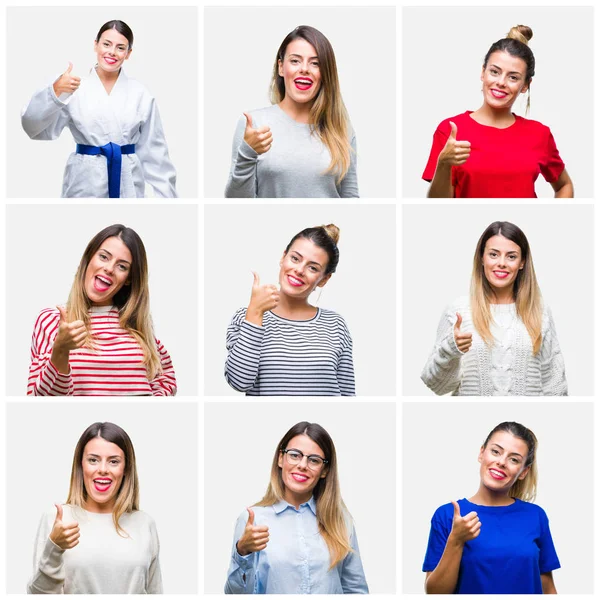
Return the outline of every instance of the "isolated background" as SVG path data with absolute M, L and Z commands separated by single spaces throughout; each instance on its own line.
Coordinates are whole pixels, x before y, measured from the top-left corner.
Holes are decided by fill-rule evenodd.
M 198 317 L 197 206 L 191 205 L 91 204 L 32 205 L 8 205 L 6 211 L 7 250 L 6 255 L 6 360 L 7 372 L 6 391 L 9 396 L 26 395 L 32 333 L 37 316 L 42 309 L 66 303 L 80 259 L 89 241 L 106 226 L 121 223 L 135 230 L 140 236 L 146 249 L 149 273 L 150 304 L 156 336 L 162 342 L 172 358 L 178 385 L 178 395 L 197 395 L 197 321 Z
M 278 442 L 293 425 L 301 421 L 317 422 L 327 430 L 335 443 L 341 494 L 355 522 L 360 552 L 370 593 L 394 593 L 396 578 L 395 541 L 396 521 L 395 477 L 396 409 L 395 403 L 326 402 L 319 401 L 298 403 L 264 402 L 240 403 L 206 403 L 204 432 L 205 508 L 204 528 L 205 540 L 205 593 L 222 593 L 230 560 L 235 522 L 244 509 L 262 499 L 268 485 L 272 460 Z M 368 421 L 373 427 L 364 427 Z
M 69 130 L 64 129 L 59 139 L 50 142 L 31 140 L 21 127 L 20 115 L 22 109 L 36 91 L 51 83 L 73 62 L 73 74 L 83 78 L 96 63 L 93 45 L 97 32 L 105 22 L 115 19 L 123 20 L 132 28 L 134 35 L 133 51 L 123 67 L 128 76 L 141 82 L 156 99 L 160 114 L 171 159 L 177 171 L 177 192 L 180 197 L 197 197 L 198 131 L 198 63 L 197 56 L 198 34 L 196 7 L 80 7 L 8 7 L 7 12 L 6 65 L 8 94 L 6 98 L 7 120 L 7 197 L 60 198 L 64 170 L 68 155 L 75 151 L 75 143 Z M 147 186 L 146 195 L 153 195 L 152 187 Z
M 314 204 L 292 205 L 263 204 L 249 205 L 205 205 L 204 222 L 205 273 L 204 290 L 205 395 L 242 395 L 227 384 L 223 374 L 226 355 L 225 339 L 228 325 L 237 310 L 248 305 L 253 279 L 251 271 L 257 271 L 263 284 L 278 283 L 279 262 L 287 245 L 294 235 L 307 227 L 333 223 L 340 228 L 340 260 L 336 272 L 322 289 L 320 299 L 317 290 L 310 298 L 311 303 L 338 312 L 346 321 L 353 340 L 353 351 L 357 396 L 395 395 L 396 373 L 395 348 L 396 315 L 395 205 L 332 205 Z
M 198 552 L 198 427 L 196 403 L 166 402 L 152 402 L 146 399 L 142 402 L 55 402 L 15 402 L 7 404 L 6 473 L 6 522 L 7 592 L 17 594 L 26 592 L 26 585 L 32 574 L 34 543 L 41 516 L 56 503 L 65 503 L 68 494 L 72 460 L 76 444 L 83 431 L 94 422 L 105 421 L 116 423 L 128 433 L 134 445 L 140 485 L 140 508 L 155 519 L 160 542 L 160 560 L 165 593 L 195 594 L 197 590 Z
M 554 542 L 562 567 L 553 573 L 559 594 L 591 594 L 593 590 L 594 563 L 593 544 L 594 518 L 593 403 L 508 402 L 502 403 L 472 402 L 423 403 L 407 402 L 403 405 L 403 525 L 403 593 L 424 593 L 425 574 L 421 571 L 428 540 L 431 518 L 438 507 L 451 501 L 474 495 L 480 486 L 478 453 L 488 433 L 502 421 L 517 421 L 531 429 L 538 439 L 538 492 L 535 502 L 547 512 Z
M 403 394 L 408 395 L 434 395 L 420 379 L 421 372 L 435 344 L 437 328 L 446 307 L 459 297 L 469 295 L 473 256 L 479 238 L 488 225 L 495 221 L 509 221 L 520 227 L 528 238 L 538 281 L 544 300 L 551 309 L 565 363 L 569 396 L 592 395 L 594 382 L 594 254 L 593 205 L 464 204 L 452 205 L 403 205 Z
M 533 37 L 529 44 L 536 59 L 535 75 L 531 87 L 531 109 L 527 118 L 541 122 L 550 127 L 556 141 L 559 152 L 573 181 L 576 197 L 591 197 L 593 193 L 594 154 L 593 149 L 594 82 L 593 45 L 593 7 L 570 7 L 462 6 L 436 7 L 408 7 L 403 9 L 402 41 L 403 45 L 402 77 L 403 95 L 403 197 L 425 197 L 430 184 L 421 179 L 429 154 L 435 129 L 442 120 L 481 106 L 482 98 L 480 77 L 484 57 L 492 44 L 505 36 L 512 26 L 523 23 L 533 29 Z M 551 186 L 539 175 L 535 190 L 539 197 L 552 197 L 554 193 Z M 513 112 L 525 117 L 526 93 L 513 105 Z
M 396 197 L 396 20 L 394 7 L 305 6 L 301 7 L 235 7 L 206 7 L 204 13 L 204 145 L 205 150 L 204 191 L 206 197 L 223 198 L 230 168 L 232 141 L 237 122 L 242 112 L 269 106 L 270 81 L 277 50 L 288 33 L 300 25 L 310 25 L 321 31 L 330 40 L 335 53 L 342 95 L 356 134 L 358 163 L 358 183 L 361 197 Z

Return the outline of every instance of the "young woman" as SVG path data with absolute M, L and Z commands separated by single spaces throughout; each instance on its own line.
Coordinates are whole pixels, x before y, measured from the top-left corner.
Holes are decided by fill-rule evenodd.
M 555 197 L 568 198 L 573 197 L 573 184 L 560 157 L 549 128 L 536 121 L 525 119 L 512 113 L 513 104 L 521 94 L 529 94 L 535 70 L 535 60 L 528 43 L 534 34 L 528 26 L 519 25 L 512 28 L 506 37 L 493 44 L 486 54 L 481 75 L 483 98 L 483 105 L 476 111 L 469 111 L 442 121 L 435 132 L 428 162 L 423 175 L 424 180 L 432 182 L 427 196 L 435 198 L 500 197 L 536 198 L 534 183 L 540 173 L 553 186 Z
M 131 229 L 119 224 L 106 227 L 90 241 L 81 259 L 66 306 L 41 310 L 34 327 L 27 395 L 140 395 L 169 396 L 176 394 L 175 372 L 169 355 L 162 344 L 154 336 L 149 307 L 148 271 L 145 248 L 137 233 Z
M 163 593 L 159 558 L 159 542 L 154 520 L 139 509 L 139 488 L 134 448 L 128 434 L 116 424 L 98 422 L 87 428 L 80 438 L 74 451 L 69 493 L 66 505 L 57 504 L 42 517 L 36 538 L 33 576 L 28 585 L 28 594 L 132 594 Z
M 325 285 L 337 268 L 339 257 L 338 245 L 339 229 L 333 224 L 305 229 L 294 236 L 286 248 L 280 262 L 279 287 L 261 284 L 259 277 L 255 272 L 250 302 L 247 308 L 238 309 L 227 331 L 227 345 L 228 355 L 225 368 L 226 379 L 233 388 L 249 395 L 304 396 L 355 396 L 354 373 L 352 355 L 352 340 L 345 322 L 341 316 L 332 311 L 314 307 L 308 303 L 310 293 Z
M 270 483 L 262 500 L 242 513 L 236 523 L 231 560 L 224 593 L 285 594 L 320 594 L 369 593 L 365 578 L 352 519 L 343 502 L 339 488 L 335 447 L 331 438 L 324 428 L 315 423 L 301 422 L 293 426 L 282 438 L 275 451 L 272 465 Z
M 324 198 L 359 197 L 356 170 L 356 140 L 341 95 L 334 52 L 329 40 L 314 27 L 300 26 L 287 35 L 277 52 L 271 85 L 271 107 L 243 113 L 238 123 L 233 142 L 231 170 L 225 193 L 225 197 L 313 197 Z
M 548 517 L 542 508 L 532 503 L 536 496 L 537 476 L 536 459 L 537 439 L 531 430 L 516 422 L 504 422 L 495 427 L 487 437 L 479 452 L 480 472 L 480 487 L 473 497 L 441 506 L 433 515 L 427 551 L 423 567 L 426 574 L 426 593 L 503 594 L 557 594 L 551 571 L 560 568 L 549 527 Z
M 480 237 L 474 256 L 470 297 L 459 298 L 446 309 L 439 324 L 436 343 L 421 375 L 425 384 L 438 395 L 445 394 L 483 396 L 529 396 L 568 395 L 564 363 L 550 310 L 543 302 L 536 278 L 528 241 L 524 233 L 514 224 L 507 222 L 493 222 Z
M 127 24 L 117 19 L 106 23 L 101 27 L 94 42 L 97 64 L 83 81 L 72 73 L 72 63 L 61 76 L 35 94 L 22 112 L 22 125 L 29 137 L 35 140 L 56 140 L 66 126 L 70 129 L 77 145 L 75 152 L 70 155 L 64 173 L 62 197 L 144 197 L 145 183 L 150 183 L 157 197 L 172 198 L 177 196 L 175 187 L 176 173 L 169 157 L 165 138 L 155 99 L 140 83 L 127 77 L 122 67 L 131 54 L 133 46 L 133 33 Z

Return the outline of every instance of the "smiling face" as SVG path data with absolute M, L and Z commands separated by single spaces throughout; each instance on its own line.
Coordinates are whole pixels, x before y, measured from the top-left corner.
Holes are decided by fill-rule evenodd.
M 286 101 L 292 101 L 299 104 L 312 103 L 316 97 L 321 85 L 321 76 L 318 57 L 315 48 L 306 40 L 299 38 L 289 43 L 286 49 L 284 59 L 278 61 L 279 69 L 279 74 L 284 80 Z
M 132 50 L 126 37 L 121 34 L 115 29 L 109 29 L 103 32 L 99 40 L 94 42 L 94 49 L 96 53 L 98 65 L 103 71 L 111 73 L 118 72 L 124 61 L 128 59 Z
M 517 244 L 500 235 L 495 235 L 487 240 L 482 259 L 482 263 L 485 277 L 491 286 L 495 291 L 502 292 L 512 291 L 515 282 L 520 270 L 524 268 L 524 262 L 521 249 Z
M 112 511 L 123 480 L 125 468 L 125 457 L 123 451 L 115 444 L 100 437 L 95 437 L 86 444 L 83 451 L 82 464 L 84 485 L 87 493 L 86 510 L 93 512 L 107 513 Z
M 125 244 L 117 237 L 109 237 L 101 243 L 100 247 L 92 257 L 86 269 L 84 284 L 85 293 L 93 304 L 99 306 L 111 306 L 114 295 L 125 285 L 129 285 L 129 280 L 132 263 L 131 253 Z
M 280 263 L 279 281 L 282 293 L 298 298 L 307 298 L 315 288 L 324 286 L 332 274 L 325 274 L 329 258 L 327 252 L 308 239 L 298 237 L 283 256 Z
M 288 502 L 297 506 L 309 500 L 312 495 L 314 489 L 321 479 L 326 478 L 328 468 L 324 465 L 317 469 L 309 469 L 308 456 L 315 455 L 324 459 L 328 459 L 319 445 L 305 434 L 294 436 L 287 444 L 286 450 L 295 449 L 305 455 L 297 465 L 290 464 L 285 454 L 280 452 L 278 465 L 281 469 L 281 475 L 285 489 L 284 499 Z
M 486 446 L 481 448 L 478 459 L 481 465 L 480 470 L 481 483 L 487 488 L 495 493 L 507 493 L 516 482 L 525 478 L 530 468 L 525 466 L 529 449 L 525 441 L 505 431 L 498 431 L 492 435 Z
M 493 109 L 510 109 L 520 94 L 526 92 L 528 88 L 526 81 L 527 66 L 524 60 L 514 56 L 504 51 L 496 51 L 490 55 L 487 65 L 482 70 L 481 79 L 483 86 L 484 102 Z

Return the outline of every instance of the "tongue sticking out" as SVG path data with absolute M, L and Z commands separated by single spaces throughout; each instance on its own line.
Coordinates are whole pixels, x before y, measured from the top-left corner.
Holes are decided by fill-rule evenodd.
M 101 278 L 96 277 L 94 279 L 94 286 L 97 291 L 102 292 L 107 291 L 110 286 L 110 285 L 100 279 Z

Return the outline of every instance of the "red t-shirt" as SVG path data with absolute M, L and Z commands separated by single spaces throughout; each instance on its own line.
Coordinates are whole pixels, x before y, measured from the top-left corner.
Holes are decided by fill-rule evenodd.
M 452 182 L 455 198 L 536 198 L 534 184 L 540 172 L 548 182 L 555 182 L 563 172 L 565 166 L 559 154 L 549 128 L 538 122 L 515 115 L 515 123 L 507 128 L 501 129 L 477 123 L 470 115 L 472 111 L 467 112 L 442 121 L 434 133 L 432 147 L 427 165 L 422 176 L 424 180 L 431 181 L 434 176 L 439 154 L 444 147 L 451 131 L 450 120 L 457 125 L 457 141 L 469 141 L 471 145 L 471 155 L 465 164 L 452 167 Z

